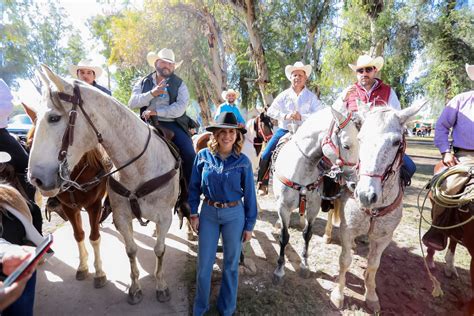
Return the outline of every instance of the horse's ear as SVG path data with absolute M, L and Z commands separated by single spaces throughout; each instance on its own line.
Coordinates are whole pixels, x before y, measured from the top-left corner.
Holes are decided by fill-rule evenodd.
M 41 63 L 41 67 L 42 71 L 47 77 L 50 81 L 56 87 L 59 92 L 65 92 L 65 86 L 69 84 L 68 83 L 53 72 L 47 65 Z
M 334 118 L 337 120 L 338 124 L 339 125 L 343 124 L 347 117 L 342 113 L 335 109 L 336 108 L 331 107 L 331 111 Z
M 39 69 L 35 70 L 35 72 L 36 76 L 40 79 L 43 88 L 46 87 L 47 87 L 51 84 L 50 83 L 48 79 L 45 75 L 41 70 L 42 69 Z
M 360 131 L 361 128 L 364 120 L 364 117 L 362 116 L 357 112 L 353 112 L 352 114 L 352 118 L 351 119 L 354 123 L 357 129 Z
M 35 123 L 36 125 L 37 114 L 36 116 L 36 111 L 31 107 L 22 102 L 21 103 L 26 113 L 30 118 L 34 125 Z
M 421 110 L 428 102 L 426 99 L 425 101 L 421 101 L 409 107 L 397 112 L 397 116 L 398 116 L 402 125 L 406 124 L 409 120 Z

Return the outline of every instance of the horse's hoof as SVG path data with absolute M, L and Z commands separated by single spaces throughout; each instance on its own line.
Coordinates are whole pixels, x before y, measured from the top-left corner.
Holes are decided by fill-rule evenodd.
M 379 312 L 381 308 L 380 309 L 380 304 L 378 300 L 376 301 L 374 301 L 366 300 L 366 304 L 369 309 L 373 312 L 375 313 Z
M 76 273 L 76 280 L 80 281 L 85 280 L 88 276 L 89 273 L 88 270 L 86 270 L 80 271 L 79 269 Z
M 342 309 L 344 304 L 344 297 L 340 295 L 338 289 L 334 289 L 331 293 L 330 298 L 331 303 L 338 309 Z
M 164 289 L 166 290 L 156 290 L 156 297 L 159 302 L 166 302 L 170 300 L 171 298 L 169 290 L 169 288 Z
M 104 275 L 105 276 L 95 277 L 94 278 L 94 288 L 101 288 L 105 286 L 107 281 L 107 277 Z
M 311 273 L 309 269 L 306 267 L 300 266 L 299 274 L 302 278 L 306 279 L 310 278 Z
M 444 273 L 446 277 L 450 278 L 454 278 L 454 277 L 458 278 L 459 276 L 456 268 L 454 267 L 450 268 L 446 267 L 444 269 Z
M 143 294 L 141 289 L 139 289 L 134 293 L 132 293 L 129 291 L 127 302 L 131 305 L 135 305 L 139 303 L 143 300 Z
M 330 244 L 332 242 L 332 238 L 329 236 L 325 234 L 324 236 L 323 234 L 323 239 L 322 237 L 324 243 L 326 244 Z
M 277 285 L 281 284 L 281 283 L 283 279 L 283 277 L 281 276 L 279 276 L 275 274 L 273 274 L 273 276 L 272 281 L 273 285 Z

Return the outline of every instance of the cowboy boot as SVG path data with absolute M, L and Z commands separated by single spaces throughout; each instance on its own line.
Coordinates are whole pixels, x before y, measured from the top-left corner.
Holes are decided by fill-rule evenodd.
M 423 244 L 429 248 L 431 248 L 437 251 L 440 251 L 445 249 L 447 245 L 447 237 L 442 230 L 436 228 L 431 226 L 427 232 L 423 235 L 422 240 Z M 437 226 L 448 226 L 452 223 L 447 222 L 447 217 L 449 210 L 437 205 L 435 205 L 432 210 L 432 223 Z
M 257 177 L 257 194 L 260 196 L 268 194 L 269 170 L 269 168 L 271 161 L 270 159 L 266 160 L 262 159 L 260 159 Z

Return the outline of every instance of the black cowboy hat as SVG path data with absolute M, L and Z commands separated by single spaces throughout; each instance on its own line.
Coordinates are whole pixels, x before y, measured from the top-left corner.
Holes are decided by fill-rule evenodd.
M 242 134 L 246 134 L 246 129 L 242 127 L 239 127 L 238 124 L 236 116 L 231 112 L 222 112 L 217 118 L 215 124 L 206 127 L 206 131 L 213 132 L 217 129 L 229 129 L 231 128 L 239 130 Z

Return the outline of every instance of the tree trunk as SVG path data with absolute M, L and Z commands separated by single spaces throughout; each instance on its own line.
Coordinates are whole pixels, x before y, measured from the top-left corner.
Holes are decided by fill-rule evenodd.
M 330 8 L 331 0 L 325 0 L 322 4 L 321 8 L 318 6 L 314 6 L 313 9 L 308 27 L 307 38 L 308 38 L 303 52 L 302 59 L 305 63 L 310 63 L 309 55 L 314 43 L 315 36 L 321 25 L 324 18 L 328 13 Z
M 202 120 L 203 126 L 208 126 L 212 120 L 212 115 L 209 106 L 209 102 L 210 97 L 208 91 L 208 90 L 202 82 L 199 77 L 200 77 L 194 69 L 193 72 L 193 78 L 196 89 L 197 98 L 198 104 L 200 108 L 200 112 L 199 114 Z
M 230 0 L 230 2 L 243 16 L 248 33 L 250 42 L 249 44 L 253 59 L 256 65 L 257 77 L 256 82 L 259 88 L 265 108 L 269 107 L 273 101 L 273 96 L 268 89 L 269 75 L 268 67 L 265 58 L 265 54 L 259 30 L 257 26 L 256 9 L 256 0 Z

